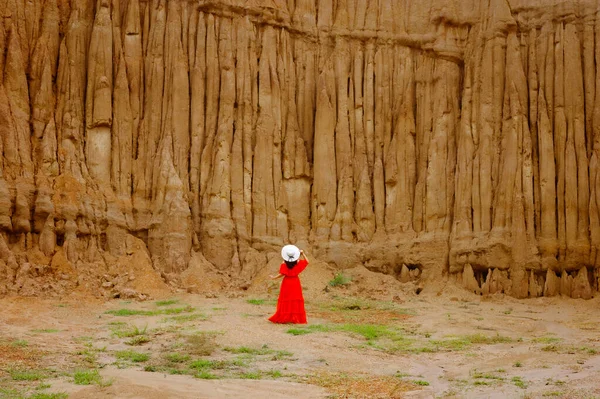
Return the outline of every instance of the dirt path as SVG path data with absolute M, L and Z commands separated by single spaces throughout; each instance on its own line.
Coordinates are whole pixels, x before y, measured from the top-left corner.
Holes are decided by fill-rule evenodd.
M 600 397 L 600 302 L 553 298 L 520 301 L 505 297 L 486 299 L 470 295 L 409 297 L 396 303 L 344 297 L 342 289 L 307 303 L 309 326 L 299 327 L 270 324 L 266 319 L 274 309 L 273 297 L 213 298 L 180 294 L 173 303 L 130 303 L 119 301 L 103 303 L 87 298 L 62 299 L 6 298 L 0 300 L 0 344 L 5 348 L 0 357 L 0 397 L 27 398 L 39 391 L 65 393 L 71 398 L 244 398 L 408 397 L 505 398 L 540 397 L 587 398 Z M 74 372 L 81 369 L 98 371 L 102 379 L 89 385 L 74 385 Z M 42 377 L 31 380 L 16 379 L 14 370 L 40 370 Z M 189 337 L 205 337 L 201 353 Z M 131 353 L 147 355 L 145 360 L 131 361 Z M 137 334 L 127 329 L 137 327 Z

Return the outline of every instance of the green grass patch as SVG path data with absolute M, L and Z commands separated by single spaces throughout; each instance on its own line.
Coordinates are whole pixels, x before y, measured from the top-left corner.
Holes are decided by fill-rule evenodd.
M 140 346 L 146 343 L 150 342 L 150 338 L 148 336 L 144 335 L 137 335 L 139 336 L 135 336 L 128 340 L 124 342 L 126 345 L 135 346 Z
M 382 337 L 395 338 L 400 334 L 397 331 L 393 330 L 386 326 L 381 325 L 363 324 L 344 324 L 340 326 L 339 330 L 342 331 L 360 335 L 367 340 L 375 340 Z
M 413 383 L 420 386 L 428 386 L 430 385 L 429 382 L 428 382 L 424 380 L 415 380 L 411 382 Z
M 179 301 L 179 299 L 167 299 L 169 300 L 165 300 L 157 301 L 156 300 L 155 305 L 160 307 L 161 306 L 167 306 L 177 304 Z
M 214 379 L 219 379 L 219 376 L 216 375 L 206 370 L 200 370 L 194 374 L 192 375 L 196 378 L 201 379 L 205 379 L 209 380 Z
M 335 274 L 334 279 L 330 280 L 328 284 L 333 287 L 341 286 L 349 284 L 351 282 L 351 278 L 347 276 L 340 272 L 340 273 Z
M 484 380 L 477 380 L 473 382 L 473 385 L 478 386 L 487 386 L 492 385 L 491 382 Z
M 128 326 L 127 328 L 123 328 L 123 325 L 119 325 L 119 327 L 112 330 L 112 334 L 120 338 L 129 338 L 147 334 L 147 325 L 143 328 L 136 326 Z
M 541 337 L 537 338 L 533 338 L 535 339 L 531 340 L 535 343 L 551 344 L 560 342 L 563 339 L 556 337 Z
M 526 389 L 528 385 L 527 384 L 522 378 L 523 377 L 516 376 L 514 377 L 512 377 L 511 381 L 512 381 L 514 385 L 520 388 L 525 389 Z
M 201 371 L 202 370 L 220 370 L 229 368 L 232 364 L 230 362 L 223 360 L 215 360 L 201 359 L 197 359 L 189 364 L 189 368 L 192 369 Z
M 21 393 L 15 389 L 11 388 L 4 388 L 0 387 L 0 398 L 7 399 L 22 399 L 23 397 Z
M 317 332 L 330 332 L 335 330 L 335 325 L 329 325 L 315 324 L 310 326 L 292 328 L 285 331 L 289 334 L 296 335 L 302 335 Z
M 13 340 L 10 345 L 13 347 L 26 347 L 28 346 L 28 342 L 25 340 Z
M 80 370 L 76 371 L 73 375 L 74 380 L 74 384 L 79 385 L 102 385 L 104 379 L 100 375 L 98 370 Z
M 238 377 L 242 379 L 248 379 L 257 380 L 262 378 L 262 373 L 259 371 L 250 371 L 252 372 L 247 372 L 239 374 Z
M 265 374 L 270 377 L 273 378 L 279 378 L 283 377 L 283 375 L 281 371 L 277 370 L 270 370 L 265 373 Z
M 265 301 L 264 299 L 248 299 L 246 302 L 250 304 L 258 305 L 262 305 L 266 302 Z
M 260 348 L 254 348 L 243 346 L 235 348 L 231 347 L 226 347 L 222 349 L 226 351 L 231 353 L 240 354 L 263 355 L 274 353 L 275 351 L 271 349 L 266 345 L 264 345 Z
M 487 373 L 475 372 L 471 374 L 474 379 L 479 379 L 498 380 L 504 380 L 504 378 L 499 376 L 493 375 L 495 374 Z
M 165 357 L 169 362 L 176 363 L 182 363 L 188 361 L 189 361 L 190 357 L 188 354 L 174 353 L 170 353 L 165 355 Z
M 44 379 L 46 376 L 44 372 L 37 370 L 26 370 L 14 369 L 8 371 L 13 381 L 38 381 Z
M 31 331 L 35 333 L 56 333 L 60 331 L 61 330 L 55 329 L 35 329 Z
M 184 313 L 191 313 L 196 309 L 193 307 L 188 305 L 184 307 L 171 308 L 152 310 L 139 310 L 124 308 L 116 310 L 111 310 L 104 313 L 109 314 L 116 316 L 146 316 L 169 315 L 174 315 Z
M 68 398 L 68 394 L 66 393 L 45 393 L 37 392 L 39 393 L 35 393 L 28 397 L 28 399 L 64 399 Z
M 118 360 L 122 360 L 129 361 L 136 363 L 148 361 L 150 359 L 150 355 L 147 353 L 143 353 L 130 350 L 127 350 L 123 351 L 119 351 L 115 353 L 115 355 Z

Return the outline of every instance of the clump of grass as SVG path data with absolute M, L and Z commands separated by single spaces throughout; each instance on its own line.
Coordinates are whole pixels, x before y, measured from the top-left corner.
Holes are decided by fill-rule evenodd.
M 416 380 L 412 381 L 414 384 L 422 386 L 428 386 L 430 385 L 429 382 L 422 380 Z
M 110 385 L 110 382 L 104 380 L 96 369 L 91 370 L 80 370 L 76 371 L 73 375 L 74 380 L 74 384 L 79 385 L 98 385 L 103 386 Z
M 189 364 L 189 368 L 200 371 L 205 370 L 205 371 L 212 370 L 220 370 L 225 369 L 231 366 L 230 362 L 223 360 L 219 360 L 197 359 Z
M 270 370 L 266 372 L 266 376 L 267 375 L 272 378 L 281 378 L 283 375 L 281 371 L 277 370 Z
M 16 390 L 12 388 L 4 388 L 0 387 L 0 396 L 1 398 L 12 399 L 20 399 L 23 397 L 22 396 L 19 391 Z
M 397 338 L 398 332 L 391 330 L 389 327 L 381 325 L 363 324 L 344 324 L 340 326 L 340 331 L 352 333 L 363 336 L 368 341 L 377 339 L 383 337 L 393 338 Z
M 126 350 L 124 351 L 118 351 L 115 355 L 118 360 L 122 360 L 129 361 L 136 363 L 148 361 L 150 357 L 150 355 L 146 353 L 142 353 L 130 350 Z
M 206 370 L 201 370 L 199 371 L 193 375 L 195 378 L 202 379 L 218 379 L 220 378 L 216 375 Z
M 473 374 L 472 372 L 472 377 L 476 379 L 483 379 L 498 380 L 502 380 L 505 378 L 498 376 L 494 375 L 490 373 L 474 372 Z
M 546 392 L 541 396 L 546 397 L 555 397 L 562 396 L 563 394 L 563 392 L 557 391 L 548 391 L 550 392 Z
M 182 363 L 188 361 L 190 358 L 190 356 L 186 354 L 176 353 L 170 353 L 165 355 L 165 357 L 169 362 L 176 363 Z
M 488 381 L 482 380 L 477 380 L 473 382 L 473 385 L 478 386 L 488 386 L 492 384 Z
M 137 335 L 139 336 L 135 336 L 128 340 L 124 342 L 126 345 L 135 346 L 139 346 L 144 344 L 150 342 L 150 338 L 148 336 L 144 335 Z
M 253 348 L 242 346 L 236 348 L 228 347 L 223 348 L 225 351 L 238 354 L 264 355 L 270 354 L 275 352 L 274 350 L 270 349 L 267 345 L 264 345 L 260 348 Z
M 557 343 L 561 341 L 562 341 L 562 339 L 557 337 L 538 337 L 540 338 L 535 338 L 534 337 L 533 342 L 538 343 L 548 344 Z
M 83 361 L 89 365 L 90 366 L 95 366 L 96 364 L 97 358 L 97 354 L 91 344 L 87 345 L 86 344 L 86 349 L 83 349 L 76 352 L 76 355 L 81 356 Z
M 523 362 L 517 361 L 512 365 L 515 367 L 521 367 L 523 366 L 522 363 Z
M 155 301 L 156 306 L 167 306 L 175 304 L 179 302 L 179 300 L 177 299 L 169 299 L 167 300 Z
M 28 346 L 28 342 L 25 340 L 15 340 L 11 342 L 11 346 L 14 347 L 22 347 L 20 348 L 26 347 Z
M 524 381 L 523 381 L 522 377 L 516 376 L 511 379 L 511 380 L 515 386 L 520 387 L 518 388 L 526 389 L 527 387 L 527 383 Z
M 31 331 L 35 333 L 56 333 L 60 331 L 57 329 L 35 329 Z
M 66 393 L 45 393 L 37 392 L 28 397 L 28 399 L 64 399 L 68 398 L 68 394 Z
M 304 327 L 300 327 L 288 329 L 286 332 L 289 334 L 296 335 L 302 335 L 311 333 L 316 332 L 328 332 L 332 331 L 333 326 L 318 324 L 313 324 L 315 325 L 311 325 Z
M 346 277 L 343 273 L 339 272 L 340 273 L 336 273 L 334 277 L 328 284 L 333 287 L 341 286 L 349 284 L 351 282 L 351 278 L 347 276 Z
M 41 380 L 45 378 L 45 373 L 38 370 L 28 370 L 12 369 L 14 370 L 9 370 L 9 374 L 14 381 L 37 381 Z
M 263 374 L 259 371 L 252 371 L 250 372 L 240 373 L 238 377 L 242 379 L 251 379 L 256 380 L 261 379 L 262 375 Z
M 264 299 L 248 299 L 246 302 L 250 304 L 258 305 L 262 305 L 266 302 L 265 301 Z
M 113 335 L 117 336 L 119 338 L 129 338 L 138 336 L 143 335 L 145 335 L 147 331 L 147 327 L 146 325 L 143 329 L 137 326 L 129 326 L 129 327 L 125 329 L 121 328 L 123 326 L 119 325 L 119 328 L 113 329 L 112 331 Z
M 188 305 L 184 307 L 175 308 L 171 308 L 152 310 L 141 310 L 129 309 L 125 308 L 117 310 L 111 310 L 104 313 L 109 314 L 116 316 L 145 316 L 168 315 L 173 315 L 183 313 L 191 313 L 196 309 L 193 307 Z
M 560 348 L 560 347 L 554 344 L 550 344 L 552 345 L 547 345 L 541 348 L 542 351 L 551 352 L 557 352 Z

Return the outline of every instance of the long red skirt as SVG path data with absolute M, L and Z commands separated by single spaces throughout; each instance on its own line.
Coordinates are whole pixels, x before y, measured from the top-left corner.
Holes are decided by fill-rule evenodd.
M 281 286 L 280 293 L 278 300 L 276 313 L 268 319 L 275 323 L 283 323 L 306 324 L 307 322 L 303 296 L 300 281 L 297 276 L 284 276 Z

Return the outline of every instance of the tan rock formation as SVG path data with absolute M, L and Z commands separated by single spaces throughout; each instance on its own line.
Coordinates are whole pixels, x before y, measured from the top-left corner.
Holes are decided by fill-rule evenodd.
M 119 240 L 139 239 L 145 248 L 134 251 L 143 263 L 146 250 L 155 274 L 176 283 L 194 259 L 187 285 L 201 287 L 193 277 L 204 258 L 221 273 L 249 279 L 261 270 L 257 262 L 289 241 L 311 249 L 317 258 L 341 268 L 364 267 L 426 284 L 449 277 L 482 294 L 504 293 L 521 297 L 559 294 L 587 298 L 598 291 L 600 260 L 600 4 L 595 0 L 420 1 L 330 0 L 262 1 L 225 0 L 9 0 L 0 3 L 0 292 L 54 292 L 106 285 L 106 295 L 118 295 L 112 287 L 132 288 L 103 276 L 113 263 L 130 255 Z M 61 273 L 51 265 L 70 265 L 75 274 Z M 156 296 L 162 289 L 140 294 Z

